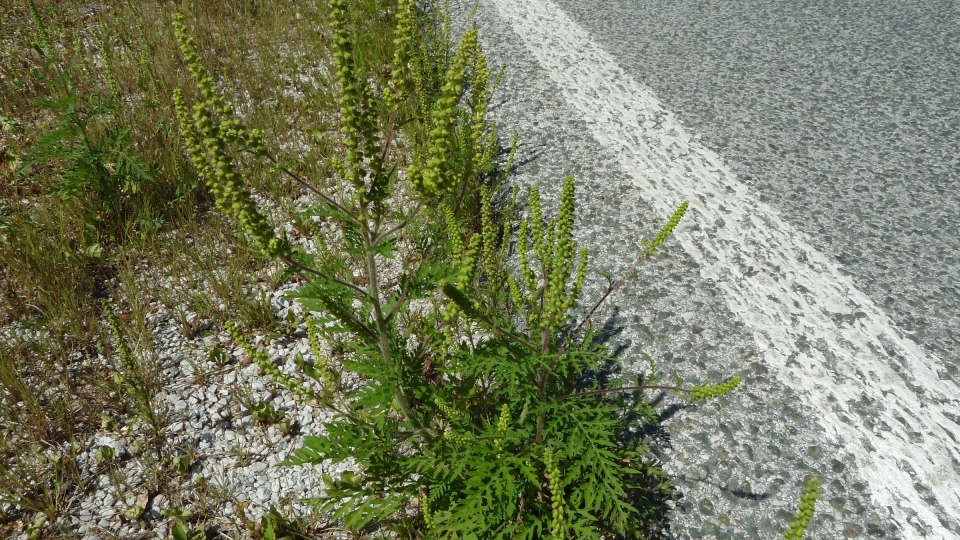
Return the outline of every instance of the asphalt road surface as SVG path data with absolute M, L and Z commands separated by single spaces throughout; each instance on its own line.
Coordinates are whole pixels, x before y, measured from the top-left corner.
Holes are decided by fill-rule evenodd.
M 671 510 L 670 535 L 679 538 L 779 538 L 806 478 L 818 473 L 826 485 L 808 538 L 960 538 L 960 143 L 960 4 L 954 1 L 594 0 L 480 0 L 474 19 L 491 63 L 507 66 L 493 112 L 503 139 L 520 134 L 516 184 L 539 184 L 554 203 L 567 173 L 578 178 L 578 241 L 590 248 L 593 268 L 614 274 L 625 269 L 641 244 L 684 199 L 691 209 L 662 258 L 647 266 L 603 315 L 629 374 L 649 371 L 648 355 L 665 374 L 678 373 L 690 381 L 718 381 L 736 374 L 745 378 L 743 390 L 718 402 L 691 408 L 664 398 L 663 467 L 677 478 L 682 497 Z M 473 4 L 455 4 L 454 17 L 461 32 Z M 595 294 L 605 283 L 598 277 L 585 294 Z

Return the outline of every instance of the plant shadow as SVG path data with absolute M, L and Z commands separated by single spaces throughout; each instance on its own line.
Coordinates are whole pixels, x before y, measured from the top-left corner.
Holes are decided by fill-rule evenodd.
M 669 403 L 670 391 L 657 391 L 651 395 L 638 391 L 628 391 L 617 394 L 620 403 L 624 408 L 629 427 L 623 435 L 625 441 L 643 444 L 649 448 L 649 458 L 653 467 L 662 467 L 666 458 L 665 450 L 672 447 L 672 437 L 663 424 L 685 410 L 696 410 L 695 405 L 678 400 Z M 615 306 L 594 333 L 590 345 L 606 348 L 610 359 L 597 370 L 585 374 L 579 384 L 586 388 L 594 387 L 639 386 L 656 382 L 650 369 L 635 375 L 623 372 L 623 360 L 632 344 L 622 338 L 627 325 L 620 316 L 621 310 Z M 670 488 L 651 501 L 648 495 L 647 504 L 655 502 L 657 519 L 647 537 L 667 539 L 676 537 L 671 529 L 671 519 L 674 511 L 683 505 L 684 493 L 683 486 L 698 483 L 710 485 L 726 495 L 745 501 L 764 501 L 772 496 L 767 493 L 757 493 L 714 479 L 710 472 L 702 475 L 684 474 L 673 475 L 670 479 Z M 645 404 L 653 413 L 642 413 Z

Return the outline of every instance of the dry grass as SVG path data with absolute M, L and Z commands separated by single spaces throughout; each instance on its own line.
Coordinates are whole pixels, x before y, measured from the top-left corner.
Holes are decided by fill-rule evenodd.
M 323 2 L 268 0 L 190 2 L 109 0 L 102 2 L 35 0 L 48 43 L 43 45 L 27 0 L 0 0 L 0 434 L 0 505 L 0 536 L 7 537 L 25 529 L 39 512 L 53 522 L 86 486 L 71 456 L 100 425 L 102 412 L 119 417 L 133 406 L 120 400 L 108 365 L 98 361 L 98 345 L 109 342 L 101 302 L 108 298 L 121 316 L 126 337 L 149 353 L 150 332 L 144 315 L 151 300 L 182 308 L 181 331 L 190 338 L 197 329 L 192 320 L 237 318 L 249 327 L 269 328 L 274 318 L 261 291 L 280 275 L 255 259 L 244 240 L 233 235 L 234 228 L 209 210 L 210 198 L 181 149 L 171 98 L 174 88 L 192 89 L 171 29 L 172 14 L 182 10 L 193 28 L 203 58 L 248 124 L 268 134 L 267 143 L 286 165 L 323 184 L 333 177 L 329 159 L 337 152 L 338 116 L 329 70 L 329 40 Z M 379 0 L 355 0 L 352 11 L 363 30 L 357 53 L 371 71 L 384 70 L 392 53 L 391 27 Z M 272 204 L 278 219 L 289 220 L 299 188 L 268 166 L 249 164 L 248 176 L 255 191 Z M 68 199 L 55 191 L 77 159 L 100 160 L 100 177 L 118 182 L 110 193 L 87 186 Z M 87 141 L 64 135 L 52 157 L 24 167 L 46 135 L 76 112 L 93 111 L 83 127 Z M 120 131 L 150 179 L 117 175 L 116 136 Z M 72 111 L 62 100 L 67 95 L 77 99 Z

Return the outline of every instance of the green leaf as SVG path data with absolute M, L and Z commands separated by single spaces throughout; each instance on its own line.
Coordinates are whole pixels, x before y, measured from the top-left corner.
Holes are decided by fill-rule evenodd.
M 334 489 L 338 487 L 338 485 L 335 481 L 332 476 L 327 473 L 322 473 L 322 479 L 325 485 L 329 488 Z
M 98 243 L 92 243 L 85 248 L 83 252 L 84 256 L 89 259 L 98 259 L 102 258 L 102 246 Z
M 175 522 L 171 530 L 174 540 L 192 540 L 189 536 L 188 530 L 184 523 L 179 518 L 175 518 Z

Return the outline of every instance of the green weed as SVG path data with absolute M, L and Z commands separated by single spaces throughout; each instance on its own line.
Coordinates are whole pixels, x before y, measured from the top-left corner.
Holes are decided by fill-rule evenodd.
M 413 0 L 332 0 L 327 4 L 276 1 L 183 3 L 163 0 L 152 3 L 108 2 L 110 9 L 91 12 L 76 2 L 0 6 L 0 128 L 0 310 L 8 327 L 42 331 L 8 346 L 0 342 L 0 429 L 23 427 L 23 436 L 0 445 L 0 499 L 19 508 L 1 521 L 15 522 L 28 510 L 45 518 L 26 526 L 31 537 L 44 535 L 84 480 L 71 464 L 77 438 L 96 429 L 105 410 L 111 428 L 128 412 L 149 433 L 153 452 L 136 451 L 152 465 L 157 487 L 170 472 L 187 473 L 199 458 L 195 450 L 165 448 L 163 411 L 156 408 L 157 374 L 143 357 L 151 348 L 147 318 L 153 299 L 167 305 L 188 340 L 219 323 L 274 382 L 337 413 L 322 436 L 308 436 L 286 465 L 356 459 L 360 470 L 325 480 L 328 492 L 314 502 L 324 524 L 299 523 L 273 510 L 259 523 L 245 522 L 249 534 L 266 538 L 299 537 L 335 521 L 353 533 L 387 529 L 403 537 L 601 537 L 655 534 L 672 488 L 643 441 L 627 435 L 636 422 L 658 421 L 643 392 L 658 388 L 692 400 L 720 398 L 740 385 L 740 378 L 692 387 L 650 379 L 634 387 L 601 382 L 594 374 L 617 361 L 597 341 L 589 320 L 629 277 L 657 254 L 686 211 L 686 202 L 643 249 L 629 272 L 586 306 L 580 306 L 589 255 L 574 243 L 575 185 L 569 178 L 553 219 L 533 189 L 524 200 L 506 185 L 517 144 L 515 137 L 505 168 L 498 168 L 499 135 L 485 116 L 496 79 L 471 28 L 454 43 L 448 8 L 418 9 Z M 245 332 L 278 330 L 267 292 L 289 278 L 301 285 L 290 297 L 306 308 L 313 360 L 296 357 L 300 377 L 285 373 L 247 340 Z M 193 486 L 197 513 L 166 511 L 176 539 L 205 538 L 216 505 L 227 499 L 201 482 Z M 250 398 L 246 404 L 255 421 L 292 429 L 282 412 Z M 790 536 L 803 535 L 816 497 L 807 492 Z M 93 343 L 112 343 L 113 373 L 97 368 Z M 100 306 L 111 295 L 130 309 L 127 321 Z M 296 223 L 290 235 L 271 224 L 278 217 Z M 515 223 L 518 206 L 526 204 L 531 218 Z M 215 347 L 209 358 L 216 365 L 227 357 Z M 299 248 L 301 239 L 312 239 L 315 251 Z M 40 460 L 38 448 L 61 448 Z
M 327 493 L 313 503 L 352 530 L 390 522 L 418 499 L 425 537 L 475 536 L 505 538 L 631 536 L 648 532 L 658 518 L 660 500 L 669 494 L 669 484 L 640 440 L 625 438 L 631 404 L 622 399 L 625 391 L 658 388 L 685 393 L 692 399 L 718 398 L 738 387 L 740 379 L 699 387 L 602 387 L 589 375 L 613 360 L 585 325 L 603 302 L 645 261 L 657 254 L 686 211 L 686 202 L 645 247 L 627 276 L 611 286 L 578 324 L 571 321 L 586 276 L 587 254 L 573 243 L 574 183 L 568 178 L 557 218 L 545 220 L 536 190 L 530 194 L 531 220 L 522 222 L 516 245 L 520 269 L 510 270 L 511 228 L 494 216 L 496 135 L 484 119 L 491 77 L 474 31 L 468 29 L 453 54 L 420 60 L 430 65 L 444 63 L 441 78 L 425 86 L 411 44 L 448 32 L 427 27 L 408 0 L 395 4 L 399 35 L 390 75 L 375 86 L 387 89 L 379 96 L 368 79 L 370 71 L 354 53 L 353 25 L 343 0 L 329 1 L 343 145 L 331 164 L 344 185 L 338 192 L 326 192 L 280 163 L 259 132 L 244 125 L 210 78 L 182 16 L 173 23 L 200 100 L 191 107 L 179 90 L 175 95 L 182 136 L 192 160 L 222 211 L 263 255 L 283 262 L 304 286 L 288 296 L 319 316 L 310 323 L 312 343 L 322 338 L 345 349 L 339 362 L 366 382 L 361 389 L 346 394 L 321 357 L 319 365 L 298 361 L 308 381 L 281 372 L 229 322 L 229 333 L 276 382 L 303 398 L 318 399 L 338 413 L 325 427 L 326 437 L 306 436 L 305 446 L 284 462 L 288 465 L 357 459 L 363 469 L 337 480 L 325 477 Z M 323 238 L 319 258 L 293 246 L 285 234 L 278 234 L 245 185 L 240 156 L 265 160 L 311 191 L 318 203 L 303 215 L 326 220 L 340 248 Z M 390 151 L 401 125 L 413 146 L 411 164 Z

